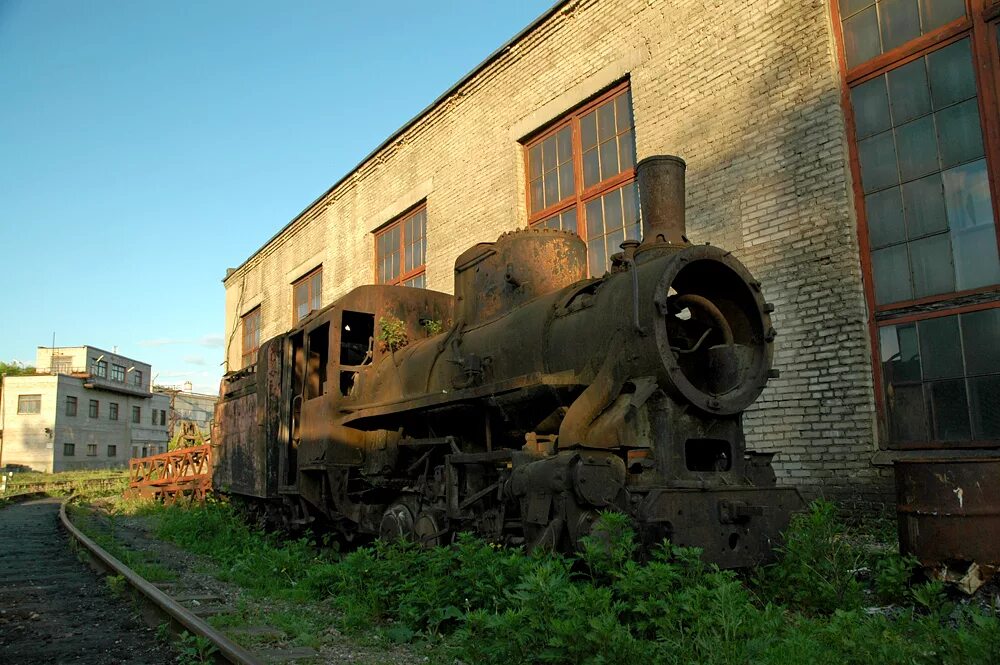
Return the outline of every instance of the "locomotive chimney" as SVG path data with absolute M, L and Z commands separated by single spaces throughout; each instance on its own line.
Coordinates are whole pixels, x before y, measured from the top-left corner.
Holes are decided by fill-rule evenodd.
M 642 159 L 637 166 L 637 177 L 641 209 L 643 243 L 666 242 L 679 245 L 687 244 L 685 224 L 685 174 L 686 164 L 680 157 L 669 155 L 657 155 Z

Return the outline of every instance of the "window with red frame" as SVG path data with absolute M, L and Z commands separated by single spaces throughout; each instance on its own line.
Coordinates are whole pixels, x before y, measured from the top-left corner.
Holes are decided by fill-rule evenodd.
M 320 309 L 322 293 L 322 268 L 321 266 L 293 283 L 293 317 L 296 324 L 313 311 Z
M 972 446 L 1000 440 L 1000 419 L 994 406 L 1000 402 L 1000 357 L 996 357 L 996 340 L 1000 338 L 1000 263 L 997 240 L 996 181 L 1000 146 L 989 139 L 998 135 L 996 79 L 1000 68 L 995 20 L 1000 11 L 962 0 L 833 0 L 834 13 L 840 24 L 849 127 L 853 130 L 852 156 L 862 252 L 875 335 L 886 433 L 893 447 Z
M 585 104 L 543 130 L 525 144 L 529 222 L 531 227 L 561 229 L 579 234 L 587 244 L 589 271 L 595 275 L 603 274 L 609 265 L 610 256 L 619 250 L 619 245 L 626 239 L 640 239 L 639 211 L 635 175 L 635 144 L 630 89 L 625 82 Z
M 376 281 L 381 284 L 398 285 L 420 288 L 425 288 L 426 233 L 427 217 L 426 206 L 421 205 L 375 233 Z
M 242 317 L 242 367 L 248 367 L 256 362 L 257 351 L 259 350 L 260 340 L 261 309 L 259 306 Z

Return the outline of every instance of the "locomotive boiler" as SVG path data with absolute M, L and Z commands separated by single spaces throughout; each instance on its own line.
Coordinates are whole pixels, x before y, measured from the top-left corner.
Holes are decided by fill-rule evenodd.
M 731 253 L 712 246 L 691 244 L 684 234 L 684 161 L 673 156 L 642 159 L 637 168 L 644 240 L 624 242 L 604 277 L 587 278 L 586 245 L 576 234 L 554 230 L 518 230 L 470 248 L 456 259 L 454 295 L 398 286 L 361 286 L 313 314 L 293 330 L 262 343 L 256 364 L 224 377 L 216 415 L 214 486 L 247 498 L 290 526 L 321 523 L 351 540 L 359 537 L 408 538 L 430 545 L 447 542 L 456 532 L 472 531 L 499 543 L 570 550 L 589 532 L 601 510 L 628 514 L 642 540 L 700 547 L 706 560 L 730 568 L 768 560 L 774 542 L 802 501 L 794 488 L 777 486 L 770 454 L 746 450 L 741 414 L 759 396 L 770 376 L 774 331 L 760 285 Z

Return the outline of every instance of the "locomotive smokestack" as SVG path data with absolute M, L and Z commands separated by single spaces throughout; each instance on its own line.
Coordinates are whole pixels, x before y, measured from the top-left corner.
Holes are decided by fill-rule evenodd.
M 641 209 L 643 243 L 667 242 L 680 245 L 687 244 L 685 222 L 685 174 L 686 164 L 680 157 L 669 155 L 657 155 L 642 159 L 637 166 L 637 177 Z

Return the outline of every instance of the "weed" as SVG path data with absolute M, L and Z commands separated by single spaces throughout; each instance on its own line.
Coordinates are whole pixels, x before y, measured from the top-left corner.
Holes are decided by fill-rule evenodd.
M 124 595 L 127 587 L 124 577 L 122 575 L 106 576 L 105 581 L 107 586 L 115 595 Z
M 443 324 L 441 320 L 429 319 L 421 319 L 421 324 L 428 337 L 436 335 L 441 333 L 443 329 Z
M 915 557 L 909 556 L 902 556 L 897 553 L 891 553 L 876 558 L 874 564 L 874 581 L 876 594 L 880 601 L 890 603 L 906 601 L 909 590 L 909 585 L 919 564 Z
M 404 322 L 394 316 L 379 317 L 379 330 L 376 338 L 382 346 L 383 350 L 393 352 L 402 348 L 408 344 L 409 340 Z
M 178 652 L 177 662 L 181 665 L 210 665 L 213 661 L 213 656 L 218 649 L 213 645 L 209 639 L 203 636 L 195 636 L 184 630 L 178 637 L 176 648 Z

